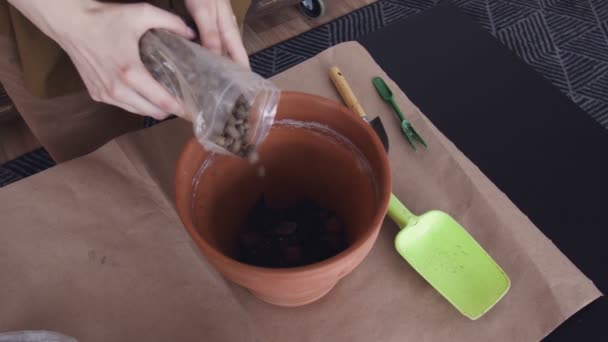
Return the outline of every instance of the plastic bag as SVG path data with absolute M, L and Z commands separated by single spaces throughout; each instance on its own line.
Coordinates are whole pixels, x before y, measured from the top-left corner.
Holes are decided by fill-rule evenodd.
M 153 76 L 158 81 L 174 96 L 178 99 L 185 110 L 191 115 L 196 137 L 203 147 L 212 152 L 255 158 L 255 148 L 261 143 L 268 133 L 275 117 L 280 94 L 280 90 L 270 82 L 257 74 L 244 68 L 228 59 L 215 54 L 198 44 L 187 40 L 169 31 L 155 29 L 147 32 L 140 41 L 140 55 L 143 62 Z

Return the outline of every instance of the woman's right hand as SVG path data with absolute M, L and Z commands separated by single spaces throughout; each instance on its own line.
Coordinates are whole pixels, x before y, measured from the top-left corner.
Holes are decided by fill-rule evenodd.
M 167 29 L 188 39 L 194 38 L 195 33 L 177 16 L 146 3 L 124 4 L 106 3 L 90 0 L 8 0 L 12 4 L 47 35 L 53 39 L 67 52 L 81 76 L 91 97 L 95 100 L 117 106 L 135 114 L 146 115 L 162 120 L 171 114 L 185 117 L 178 102 L 150 74 L 141 61 L 139 54 L 139 40 L 146 31 L 153 28 Z

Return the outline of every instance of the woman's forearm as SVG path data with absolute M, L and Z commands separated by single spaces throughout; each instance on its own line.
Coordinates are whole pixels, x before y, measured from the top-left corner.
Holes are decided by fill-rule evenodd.
M 7 1 L 19 11 L 45 34 L 54 39 L 70 30 L 69 27 L 70 23 L 79 20 L 78 12 L 83 13 L 89 10 L 94 10 L 97 5 L 97 1 L 90 0 L 9 0 Z

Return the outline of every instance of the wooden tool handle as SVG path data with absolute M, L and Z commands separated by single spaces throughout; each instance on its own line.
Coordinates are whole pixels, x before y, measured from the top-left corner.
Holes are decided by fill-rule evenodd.
M 363 108 L 360 104 L 358 100 L 355 96 L 346 80 L 339 69 L 335 66 L 330 68 L 329 74 L 331 79 L 347 106 L 365 120 L 369 121 L 367 116 Z

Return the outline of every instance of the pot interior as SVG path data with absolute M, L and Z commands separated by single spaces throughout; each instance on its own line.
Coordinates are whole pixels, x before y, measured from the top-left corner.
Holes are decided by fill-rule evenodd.
M 252 166 L 248 161 L 219 155 L 207 155 L 193 183 L 192 220 L 197 231 L 206 242 L 230 258 L 237 259 L 238 236 L 251 210 L 263 194 L 270 207 L 288 207 L 294 205 L 298 199 L 310 199 L 327 209 L 334 211 L 343 222 L 349 248 L 377 226 L 373 223 L 378 213 L 379 197 L 379 185 L 389 181 L 384 178 L 382 160 L 378 154 L 378 148 L 369 140 L 375 138 L 355 120 L 346 120 L 344 116 L 353 115 L 349 111 L 327 104 L 312 108 L 304 106 L 280 106 L 276 121 L 264 142 L 259 148 L 260 162 Z M 265 170 L 260 176 L 260 166 Z

